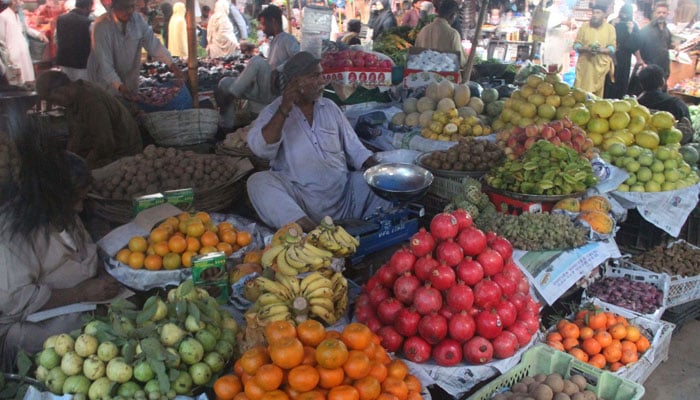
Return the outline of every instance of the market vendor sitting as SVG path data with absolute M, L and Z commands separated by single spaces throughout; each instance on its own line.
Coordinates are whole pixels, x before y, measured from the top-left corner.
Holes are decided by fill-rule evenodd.
M 127 109 L 117 98 L 90 82 L 81 80 L 71 81 L 67 75 L 58 71 L 47 71 L 38 78 L 36 88 L 40 97 L 54 104 L 65 107 L 65 114 L 69 132 L 69 136 L 67 149 L 86 159 L 88 166 L 92 169 L 101 167 L 120 158 L 140 153 L 143 147 L 139 128 L 137 122 Z
M 220 109 L 221 117 L 221 125 L 226 128 L 234 127 L 235 99 L 247 99 L 250 103 L 251 111 L 257 113 L 274 99 L 277 73 L 282 65 L 291 57 L 299 51 L 300 46 L 295 37 L 283 31 L 282 20 L 282 11 L 274 5 L 270 5 L 258 15 L 258 20 L 265 35 L 273 37 L 269 45 L 268 60 L 261 56 L 257 56 L 250 59 L 241 74 L 236 78 L 231 77 L 222 79 L 219 83 L 215 93 L 216 102 Z
M 664 71 L 659 65 L 652 64 L 647 66 L 638 73 L 638 77 L 643 90 L 643 92 L 638 100 L 639 103 L 653 110 L 666 111 L 671 112 L 678 121 L 684 117 L 690 119 L 689 108 L 680 98 L 670 95 L 664 91 L 665 87 Z
M 247 181 L 247 189 L 253 206 L 264 223 L 276 228 L 293 221 L 299 223 L 304 230 L 313 229 L 326 214 L 334 219 L 361 218 L 371 215 L 379 207 L 389 208 L 390 203 L 376 196 L 363 179 L 361 170 L 377 163 L 371 152 L 363 146 L 344 114 L 336 104 L 322 96 L 324 85 L 320 61 L 307 52 L 299 52 L 285 64 L 283 72 L 287 81 L 283 94 L 266 107 L 252 125 L 247 138 L 248 145 L 255 155 L 270 161 L 271 170 L 253 174 Z
M 43 130 L 20 128 L 22 133 L 12 132 L 21 162 L 20 180 L 3 187 L 1 191 L 9 193 L 9 200 L 0 207 L 0 339 L 0 366 L 4 372 L 11 372 L 19 349 L 33 354 L 40 350 L 45 339 L 49 336 L 74 330 L 83 325 L 82 313 L 65 314 L 38 322 L 27 322 L 28 317 L 36 312 L 79 302 L 108 300 L 116 296 L 122 287 L 100 267 L 96 247 L 78 216 L 82 206 L 82 201 L 92 180 L 90 171 L 84 161 L 74 154 L 67 153 L 49 141 L 50 135 Z

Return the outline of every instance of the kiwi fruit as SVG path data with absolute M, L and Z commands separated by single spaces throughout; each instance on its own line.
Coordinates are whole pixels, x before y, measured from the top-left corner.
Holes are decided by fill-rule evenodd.
M 541 374 L 537 374 L 533 377 L 536 382 L 541 383 L 545 381 L 547 377 L 547 375 L 545 374 L 539 373 Z
M 587 381 L 585 377 L 581 375 L 575 374 L 577 375 L 572 375 L 569 380 L 574 383 L 579 387 L 579 390 L 583 391 L 585 390 L 587 385 Z
M 580 391 L 581 391 L 580 387 L 575 383 L 568 379 L 563 381 L 562 392 L 567 393 L 565 394 L 571 395 Z
M 547 376 L 543 383 L 550 387 L 553 392 L 557 393 L 562 391 L 564 387 L 564 381 L 561 375 L 556 373 L 554 373 Z
M 534 378 L 530 376 L 526 376 L 528 377 L 523 378 L 520 382 L 526 385 L 530 385 L 531 383 L 535 382 Z
M 561 392 L 554 394 L 553 400 L 571 400 L 570 396 L 565 393 Z
M 511 391 L 514 393 L 527 393 L 528 391 L 528 387 L 525 383 L 521 382 L 515 384 L 511 387 Z
M 586 400 L 586 397 L 583 392 L 577 392 L 570 396 L 570 399 L 573 400 Z
M 536 400 L 552 400 L 554 395 L 552 389 L 546 384 L 541 383 L 533 389 L 535 390 L 530 391 L 530 395 Z

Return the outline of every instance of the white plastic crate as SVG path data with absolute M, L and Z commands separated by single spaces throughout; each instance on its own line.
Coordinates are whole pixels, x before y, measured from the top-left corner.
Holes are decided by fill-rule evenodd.
M 668 296 L 665 296 L 667 302 L 666 307 L 668 308 L 676 306 L 700 299 L 700 275 L 685 277 L 678 275 L 670 275 Z M 646 271 L 649 271 L 642 266 L 623 260 L 621 264 L 627 268 Z M 700 248 L 688 243 L 688 245 L 698 250 L 698 256 L 700 256 Z M 680 240 L 669 244 L 669 247 L 685 241 Z
M 661 306 L 653 313 L 647 314 L 641 313 L 597 299 L 602 303 L 612 306 L 615 309 L 623 309 L 635 315 L 641 315 L 652 320 L 659 321 L 664 312 L 668 307 L 668 297 L 670 290 L 670 278 L 668 274 L 651 272 L 637 268 L 607 267 L 604 277 L 623 277 L 638 282 L 644 282 L 653 285 L 664 293 Z M 581 297 L 584 301 L 592 298 L 586 289 Z M 619 314 L 621 312 L 614 311 Z

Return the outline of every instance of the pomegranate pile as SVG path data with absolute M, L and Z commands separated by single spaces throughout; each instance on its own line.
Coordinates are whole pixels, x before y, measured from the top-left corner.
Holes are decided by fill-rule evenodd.
M 526 345 L 539 328 L 539 305 L 531 296 L 527 279 L 512 259 L 512 246 L 506 239 L 491 232 L 485 233 L 472 225 L 472 217 L 467 211 L 459 209 L 449 213 L 440 213 L 431 220 L 430 232 L 422 228 L 411 238 L 409 246 L 396 251 L 387 263 L 381 266 L 362 288 L 362 292 L 356 300 L 355 318 L 368 326 L 381 338 L 381 344 L 390 352 L 402 352 L 406 359 L 418 363 L 423 363 L 433 359 L 437 365 L 452 366 L 464 362 L 477 365 L 513 356 L 520 347 Z

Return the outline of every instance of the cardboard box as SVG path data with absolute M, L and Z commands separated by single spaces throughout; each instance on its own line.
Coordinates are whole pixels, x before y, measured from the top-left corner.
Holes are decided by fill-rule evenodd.
M 323 77 L 327 82 L 344 84 L 349 85 L 376 86 L 392 86 L 392 68 L 379 68 L 371 70 L 365 68 L 347 67 L 348 68 L 324 70 Z
M 226 256 L 224 252 L 215 252 L 204 255 L 198 256 L 192 258 L 192 273 L 193 283 L 197 286 L 202 288 L 208 292 L 210 296 L 216 299 L 221 304 L 227 303 L 229 296 L 229 291 L 228 276 L 226 266 Z
M 166 202 L 167 202 L 183 210 L 191 210 L 193 205 L 194 197 L 193 188 L 184 188 L 186 189 L 181 189 L 165 191 L 163 192 Z
M 461 83 L 461 71 L 459 70 L 460 56 L 459 52 L 440 52 L 454 55 L 456 58 L 457 69 L 453 71 L 426 71 L 409 67 L 410 59 L 411 58 L 429 49 L 417 47 L 410 47 L 408 51 L 406 68 L 404 70 L 404 87 L 409 88 L 425 86 L 433 82 L 439 82 L 440 78 L 445 78 L 455 83 Z
M 138 215 L 141 211 L 160 205 L 166 202 L 165 196 L 159 192 L 154 194 L 146 195 L 134 198 L 132 201 L 132 205 L 133 211 L 134 216 Z

